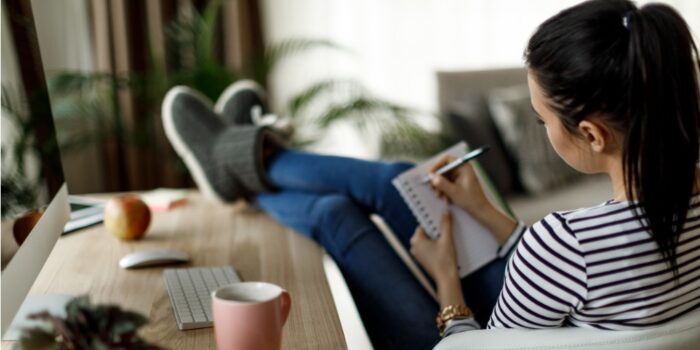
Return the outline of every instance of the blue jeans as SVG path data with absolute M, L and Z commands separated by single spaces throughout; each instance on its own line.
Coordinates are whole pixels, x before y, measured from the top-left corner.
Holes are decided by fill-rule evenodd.
M 368 161 L 343 157 L 319 155 L 289 150 L 283 150 L 276 153 L 267 163 L 267 173 L 279 191 L 258 194 L 254 200 L 257 205 L 281 223 L 315 240 L 322 245 L 335 260 L 343 274 L 374 346 L 378 349 L 431 349 L 440 339 L 434 322 L 439 306 L 417 281 L 369 218 L 373 212 L 382 217 L 406 249 L 410 247 L 409 241 L 418 223 L 391 182 L 394 177 L 413 166 L 409 163 Z M 482 326 L 486 324 L 502 287 L 506 259 L 497 259 L 462 280 L 465 300 Z

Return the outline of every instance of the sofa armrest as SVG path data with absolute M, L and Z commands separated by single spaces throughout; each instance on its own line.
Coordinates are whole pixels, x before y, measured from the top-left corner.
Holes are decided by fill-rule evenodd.
M 373 349 L 372 345 L 355 304 L 354 300 L 338 266 L 328 254 L 324 252 L 323 257 L 323 264 L 325 273 L 338 314 L 342 329 L 345 336 L 346 344 L 348 349 L 369 350 Z
M 588 349 L 621 350 L 632 349 L 636 350 L 669 349 L 696 349 L 700 343 L 700 311 L 696 311 L 658 327 L 634 331 L 608 331 L 578 328 L 563 328 L 538 330 L 498 329 L 469 331 L 449 336 L 438 343 L 434 350 L 478 349 L 482 350 L 529 349 Z

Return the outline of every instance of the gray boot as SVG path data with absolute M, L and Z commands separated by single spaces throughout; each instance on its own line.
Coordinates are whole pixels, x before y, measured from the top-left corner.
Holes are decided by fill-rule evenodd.
M 216 140 L 224 133 L 226 126 L 219 116 L 215 115 L 211 109 L 211 103 L 202 95 L 193 89 L 183 86 L 173 87 L 167 94 L 162 105 L 163 126 L 167 137 L 177 153 L 183 160 L 198 187 L 205 198 L 212 199 L 221 202 L 231 202 L 248 195 L 248 191 L 236 178 L 228 173 L 225 166 L 219 162 L 214 152 Z
M 227 173 L 237 178 L 249 194 L 268 192 L 274 189 L 272 182 L 268 177 L 264 168 L 263 153 L 264 147 L 281 147 L 281 142 L 276 134 L 268 128 L 251 125 L 239 125 L 228 127 L 220 133 L 214 145 L 213 156 L 222 166 Z
M 225 122 L 234 125 L 249 125 L 266 126 L 279 135 L 283 139 L 290 139 L 294 131 L 293 126 L 289 118 L 270 113 L 267 97 L 266 93 L 262 86 L 251 80 L 239 80 L 227 87 L 218 99 L 214 108 L 215 112 L 223 117 Z
M 256 105 L 260 109 L 260 113 L 264 115 L 269 113 L 266 94 L 264 89 L 254 81 L 250 80 L 239 80 L 226 88 L 217 101 L 213 111 L 222 116 L 227 123 L 235 125 L 247 125 L 254 124 L 252 117 L 252 110 Z

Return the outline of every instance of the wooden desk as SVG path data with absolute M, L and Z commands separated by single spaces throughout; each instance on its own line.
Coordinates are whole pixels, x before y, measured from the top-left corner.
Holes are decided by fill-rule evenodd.
M 338 316 L 322 266 L 322 251 L 316 243 L 278 224 L 265 214 L 250 209 L 243 204 L 225 205 L 209 204 L 193 191 L 187 205 L 167 212 L 155 214 L 147 235 L 140 241 L 121 241 L 107 233 L 102 225 L 67 235 L 59 240 L 30 292 L 35 295 L 61 293 L 74 295 L 89 294 L 93 302 L 118 304 L 125 308 L 141 312 L 149 318 L 149 324 L 144 327 L 142 334 L 148 340 L 169 349 L 216 349 L 213 328 L 185 331 L 178 331 L 162 276 L 163 267 L 134 270 L 123 270 L 118 265 L 118 260 L 126 254 L 137 250 L 160 247 L 182 250 L 191 257 L 190 263 L 182 266 L 201 266 L 232 265 L 245 281 L 270 281 L 288 290 L 292 298 L 292 310 L 283 332 L 283 349 L 345 349 L 346 343 Z

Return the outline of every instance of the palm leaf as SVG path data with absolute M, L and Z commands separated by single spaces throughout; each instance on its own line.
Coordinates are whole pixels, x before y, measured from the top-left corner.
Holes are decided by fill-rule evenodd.
M 108 84 L 115 78 L 118 88 L 128 87 L 130 78 L 121 76 L 116 77 L 110 73 L 93 72 L 89 73 L 72 71 L 64 71 L 51 75 L 47 82 L 49 90 L 54 94 L 59 95 L 63 95 L 82 92 L 93 92 L 96 87 L 101 84 Z
M 361 123 L 366 122 L 363 119 L 371 118 L 379 121 L 384 120 L 392 121 L 394 119 L 405 119 L 413 112 L 405 107 L 386 101 L 369 97 L 360 96 L 352 99 L 344 103 L 338 104 L 332 106 L 316 119 L 316 124 L 322 128 L 326 128 L 332 124 L 340 120 L 350 120 Z M 380 119 L 382 114 L 390 116 L 390 119 Z
M 431 132 L 412 121 L 401 121 L 392 128 L 385 130 L 382 134 L 380 148 L 382 158 L 408 158 L 412 160 L 422 160 L 442 150 L 448 142 L 446 136 L 438 132 Z
M 353 90 L 355 94 L 364 92 L 364 89 L 358 81 L 351 80 L 332 79 L 334 80 L 325 80 L 314 84 L 290 99 L 288 103 L 288 112 L 293 117 L 299 115 L 300 111 L 325 94 L 335 92 L 339 89 Z
M 197 29 L 195 36 L 196 49 L 195 53 L 199 58 L 199 63 L 210 63 L 215 61 L 213 58 L 213 45 L 222 2 L 221 0 L 212 0 L 207 5 L 204 11 L 201 15 L 194 11 L 195 17 L 197 21 Z

